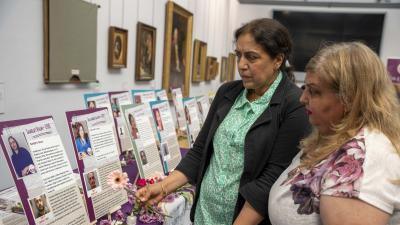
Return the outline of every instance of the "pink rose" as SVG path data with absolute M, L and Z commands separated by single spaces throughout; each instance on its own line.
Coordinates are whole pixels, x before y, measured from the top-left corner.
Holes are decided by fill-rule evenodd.
M 146 186 L 147 184 L 146 180 L 145 179 L 141 179 L 139 178 L 136 183 L 136 184 L 139 188 L 142 187 Z

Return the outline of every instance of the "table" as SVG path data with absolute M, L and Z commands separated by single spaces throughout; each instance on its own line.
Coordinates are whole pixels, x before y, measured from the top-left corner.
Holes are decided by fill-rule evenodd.
M 191 225 L 190 216 L 190 212 L 192 205 L 192 201 L 188 198 L 193 198 L 194 192 L 187 189 L 188 194 L 179 195 L 175 195 L 176 198 L 169 202 L 161 202 L 160 206 L 165 214 L 170 216 L 165 219 L 164 225 Z M 123 172 L 127 172 L 130 182 L 134 182 L 138 173 L 138 169 L 135 162 L 127 165 L 123 167 Z M 129 213 L 131 209 L 129 203 L 127 203 L 121 206 L 121 210 L 125 215 Z M 138 220 L 136 225 L 160 225 L 163 223 L 144 223 Z M 188 151 L 188 149 L 181 149 L 182 158 L 184 157 Z M 100 221 L 106 218 L 102 218 L 97 221 Z

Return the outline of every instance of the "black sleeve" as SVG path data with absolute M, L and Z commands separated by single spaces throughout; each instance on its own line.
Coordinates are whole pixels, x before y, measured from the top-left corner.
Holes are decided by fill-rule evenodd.
M 211 105 L 205 121 L 193 145 L 192 149 L 190 149 L 186 155 L 181 161 L 175 169 L 178 170 L 184 174 L 188 179 L 190 184 L 197 184 L 197 177 L 199 170 L 200 164 L 203 156 L 204 150 L 205 152 L 204 146 L 208 136 L 212 121 L 215 115 L 218 108 L 218 105 L 222 98 L 230 83 L 228 83 L 223 85 L 219 88 L 213 101 Z
M 243 197 L 252 207 L 256 209 L 258 213 L 267 219 L 268 217 L 268 200 L 271 187 L 281 174 L 289 165 L 294 157 L 299 151 L 298 147 L 300 140 L 306 136 L 310 132 L 310 127 L 304 106 L 298 101 L 298 93 L 294 96 L 292 96 L 291 101 L 287 103 L 287 108 L 276 136 L 271 154 L 261 175 L 256 179 L 242 186 L 239 191 Z

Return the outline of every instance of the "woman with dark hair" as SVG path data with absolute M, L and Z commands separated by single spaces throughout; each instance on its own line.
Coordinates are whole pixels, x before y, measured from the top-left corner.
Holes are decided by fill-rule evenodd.
M 80 157 L 83 158 L 89 155 L 93 155 L 90 142 L 88 135 L 84 130 L 84 128 L 82 124 L 78 122 L 75 125 L 77 133 L 75 140 L 77 150 Z
M 191 214 L 191 218 L 195 224 L 270 224 L 267 209 L 269 193 L 271 186 L 291 161 L 298 151 L 299 142 L 309 131 L 308 119 L 304 107 L 299 101 L 301 90 L 292 82 L 293 75 L 286 66 L 293 46 L 287 29 L 278 22 L 272 19 L 257 19 L 246 24 L 235 32 L 236 50 L 238 69 L 242 80 L 225 83 L 219 89 L 213 101 L 203 126 L 192 148 L 182 160 L 175 170 L 163 181 L 139 190 L 136 195 L 140 200 L 152 203 L 159 201 L 169 193 L 188 182 L 196 185 L 196 192 Z
M 131 127 L 131 134 L 133 138 L 133 139 L 137 139 L 139 137 L 137 125 L 135 120 L 132 114 L 128 114 L 128 117 L 129 123 Z
M 29 152 L 24 148 L 19 146 L 18 142 L 17 141 L 14 137 L 10 136 L 9 136 L 8 140 L 10 147 L 12 151 L 11 159 L 16 173 L 17 173 L 18 177 L 22 177 L 31 174 L 36 173 L 36 170 L 33 161 Z

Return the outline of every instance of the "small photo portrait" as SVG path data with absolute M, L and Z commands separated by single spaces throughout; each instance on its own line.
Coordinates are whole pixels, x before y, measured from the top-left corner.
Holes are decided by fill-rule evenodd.
M 140 154 L 139 152 L 141 160 L 143 165 L 146 165 L 148 163 L 147 158 L 147 157 L 144 151 L 140 151 Z
M 138 104 L 142 103 L 141 96 L 139 95 L 135 95 L 134 98 L 135 103 Z
M 16 175 L 18 179 L 37 173 L 37 167 L 33 161 L 31 153 L 27 142 L 24 134 L 22 133 L 15 133 L 8 136 L 3 136 L 6 149 Z
M 42 194 L 29 200 L 30 205 L 35 219 L 41 218 L 42 217 L 51 212 L 46 194 Z
M 87 108 L 90 109 L 95 109 L 96 107 L 96 102 L 94 101 L 87 101 Z
M 93 152 L 88 132 L 87 122 L 85 121 L 80 121 L 72 124 L 74 140 L 75 140 L 75 144 L 78 155 L 80 160 L 81 160 L 89 156 L 93 156 Z
M 137 126 L 136 121 L 133 115 L 129 113 L 128 115 L 128 119 L 131 130 L 131 135 L 133 139 L 138 139 L 139 137 L 139 132 Z
M 161 143 L 161 153 L 165 159 L 168 159 L 166 160 L 170 159 L 170 155 L 168 146 L 167 142 L 163 142 L 165 143 Z
M 156 122 L 156 124 L 158 131 L 162 131 L 164 130 L 161 114 L 159 109 L 158 108 L 154 108 L 153 111 L 154 118 Z
M 191 123 L 191 118 L 189 110 L 187 106 L 185 105 L 184 109 L 185 115 L 186 120 L 189 126 Z
M 201 115 L 203 115 L 203 108 L 201 102 L 197 102 L 198 109 Z
M 120 110 L 118 98 L 111 98 L 111 107 L 114 119 L 115 118 L 120 116 Z
M 92 197 L 93 196 L 101 191 L 101 187 L 100 185 L 98 172 L 97 170 L 93 170 L 83 174 L 86 188 L 87 193 L 88 197 Z

